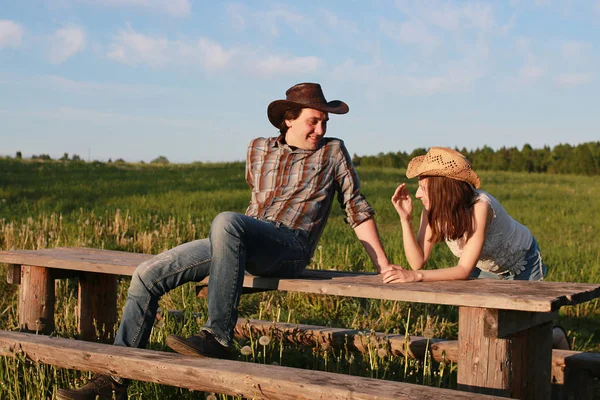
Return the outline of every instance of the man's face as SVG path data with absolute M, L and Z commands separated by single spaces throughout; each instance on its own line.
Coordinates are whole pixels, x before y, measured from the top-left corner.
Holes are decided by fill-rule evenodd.
M 303 108 L 298 118 L 294 120 L 285 120 L 288 130 L 285 137 L 287 145 L 296 147 L 300 149 L 309 150 L 313 150 L 317 149 L 327 129 L 328 114 L 324 112 L 315 109 Z

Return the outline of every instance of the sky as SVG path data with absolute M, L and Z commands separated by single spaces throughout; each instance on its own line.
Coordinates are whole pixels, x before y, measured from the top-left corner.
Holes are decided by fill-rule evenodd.
M 350 154 L 371 155 L 440 146 L 474 149 L 487 145 L 495 149 L 529 144 L 535 148 L 566 143 L 573 145 L 600 140 L 600 0 L 505 0 L 499 1 L 401 0 L 262 1 L 228 2 L 189 0 L 0 0 L 0 155 L 14 156 L 20 150 L 24 157 L 48 153 L 52 158 L 76 154 L 85 160 L 149 161 L 161 155 L 176 163 L 233 161 L 244 160 L 248 142 L 255 137 L 277 136 L 277 130 L 269 124 L 265 110 L 271 101 L 285 98 L 285 91 L 298 82 L 320 82 L 327 100 L 343 100 L 351 107 L 347 115 L 331 115 L 327 135 L 343 139 Z

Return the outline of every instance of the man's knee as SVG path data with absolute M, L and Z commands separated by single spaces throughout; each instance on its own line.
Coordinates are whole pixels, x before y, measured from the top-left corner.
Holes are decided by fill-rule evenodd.
M 159 266 L 172 261 L 172 256 L 168 251 L 155 256 L 149 260 L 142 263 L 135 270 L 130 283 L 129 292 L 134 293 L 138 293 L 141 291 L 152 291 L 154 287 L 154 283 L 156 276 L 156 271 Z
M 239 237 L 243 230 L 243 222 L 242 220 L 244 216 L 241 214 L 233 212 L 222 212 L 216 216 L 213 220 L 211 227 L 211 238 L 215 235 L 227 234 Z

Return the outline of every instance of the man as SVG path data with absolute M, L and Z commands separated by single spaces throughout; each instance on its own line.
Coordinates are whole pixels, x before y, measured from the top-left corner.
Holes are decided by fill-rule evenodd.
M 232 342 L 243 278 L 246 271 L 254 275 L 291 278 L 298 277 L 310 261 L 326 222 L 336 195 L 347 216 L 347 221 L 363 245 L 380 274 L 391 268 L 380 241 L 374 219 L 374 211 L 360 192 L 359 181 L 346 148 L 340 139 L 325 138 L 329 113 L 346 114 L 349 107 L 342 101 L 327 102 L 319 84 L 302 82 L 286 91 L 286 99 L 272 102 L 267 109 L 268 120 L 281 131 L 279 137 L 254 139 L 248 146 L 246 166 L 246 179 L 252 190 L 251 201 L 245 215 L 231 212 L 221 213 L 213 220 L 208 238 L 187 243 L 165 252 L 138 266 L 132 278 L 122 320 L 115 339 L 115 345 L 144 348 L 147 343 L 154 321 L 160 296 L 189 281 L 200 281 L 210 274 L 208 297 L 208 320 L 199 334 L 187 338 L 171 335 L 166 340 L 167 345 L 176 352 L 187 355 L 226 358 Z M 127 382 L 119 378 L 100 374 L 78 390 L 59 389 L 57 399 L 74 400 L 102 398 L 112 399 L 113 389 L 118 399 L 127 399 Z

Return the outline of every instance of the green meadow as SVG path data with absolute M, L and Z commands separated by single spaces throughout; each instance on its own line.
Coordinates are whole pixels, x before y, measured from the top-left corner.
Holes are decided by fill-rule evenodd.
M 185 242 L 207 236 L 212 219 L 221 211 L 244 212 L 250 195 L 244 176 L 244 163 L 165 165 L 120 163 L 36 161 L 0 158 L 0 249 L 36 249 L 63 246 L 79 246 L 155 254 Z M 495 196 L 512 216 L 529 227 L 537 238 L 549 271 L 546 280 L 595 283 L 600 282 L 600 182 L 598 177 L 485 171 L 480 174 L 483 189 Z M 240 306 L 240 317 L 349 328 L 432 337 L 456 338 L 458 311 L 455 307 L 314 295 L 267 292 L 245 296 Z M 363 355 L 344 349 L 309 348 L 280 342 L 273 337 L 259 342 L 258 338 L 240 339 L 235 344 L 240 361 L 278 364 L 452 388 L 456 387 L 455 365 L 393 356 L 383 348 Z M 53 399 L 58 387 L 81 385 L 89 377 L 89 373 L 36 364 L 23 358 L 0 358 L 0 399 Z M 395 264 L 405 264 L 399 220 L 389 200 L 397 185 L 407 180 L 402 169 L 358 167 L 363 192 L 376 211 L 376 220 L 388 255 Z M 335 206 L 310 268 L 361 271 L 375 271 L 353 231 L 343 221 L 344 214 L 340 207 Z M 154 327 L 149 347 L 166 351 L 164 340 L 169 333 L 188 334 L 196 333 L 206 318 L 206 302 L 196 298 L 193 283 L 175 289 L 161 299 L 161 309 L 184 311 L 185 319 L 165 318 Z M 574 350 L 600 352 L 600 302 L 596 300 L 576 307 L 565 307 L 560 311 L 559 322 L 567 331 Z M 76 337 L 76 282 L 65 280 L 56 283 L 56 336 Z M 130 390 L 131 399 L 197 399 L 226 397 L 135 381 Z M 2 279 L 0 283 L 0 329 L 18 330 L 17 289 Z M 457 261 L 445 245 L 437 245 L 427 268 L 451 266 Z M 119 285 L 120 305 L 124 302 L 129 279 L 123 278 Z M 407 181 L 412 194 L 416 191 L 417 182 Z M 0 274 L 6 276 L 6 266 L 1 265 Z M 415 216 L 421 211 L 417 200 Z

